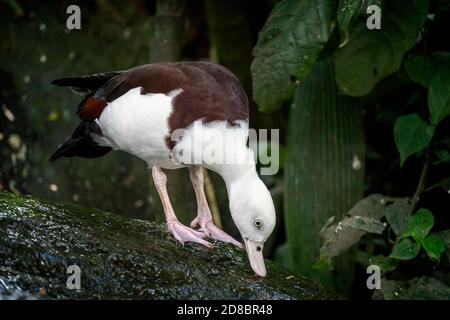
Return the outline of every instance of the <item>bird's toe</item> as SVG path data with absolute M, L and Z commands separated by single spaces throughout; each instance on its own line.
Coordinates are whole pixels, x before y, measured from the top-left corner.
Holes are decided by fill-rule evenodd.
M 206 227 L 208 230 L 210 237 L 220 241 L 230 243 L 236 246 L 241 249 L 243 248 L 243 245 L 225 232 L 217 227 L 212 223 L 208 223 Z
M 196 230 L 194 230 L 178 222 L 174 222 L 174 223 L 169 224 L 169 231 L 174 235 L 175 239 L 176 239 L 183 244 L 186 242 L 195 242 L 203 245 L 207 247 L 212 247 L 211 243 L 210 243 L 202 238 L 208 236 L 204 233 Z

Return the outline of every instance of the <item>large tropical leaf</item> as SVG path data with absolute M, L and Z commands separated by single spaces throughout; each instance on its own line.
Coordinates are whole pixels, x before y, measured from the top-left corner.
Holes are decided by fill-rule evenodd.
M 329 38 L 334 26 L 334 16 L 337 4 L 335 0 L 318 0 L 314 1 L 302 0 L 283 0 L 274 8 L 259 35 L 257 44 L 253 51 L 254 59 L 251 66 L 251 71 L 253 79 L 253 97 L 261 111 L 268 112 L 275 110 L 280 107 L 283 102 L 292 96 L 297 82 L 304 79 L 315 62 L 321 50 Z

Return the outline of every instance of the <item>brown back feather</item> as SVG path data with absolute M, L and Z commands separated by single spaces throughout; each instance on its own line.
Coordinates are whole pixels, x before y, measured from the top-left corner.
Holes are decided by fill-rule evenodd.
M 143 65 L 133 68 L 114 77 L 96 91 L 94 96 L 89 97 L 82 103 L 79 115 L 84 121 L 92 121 L 100 115 L 106 105 L 136 87 L 141 87 L 141 94 L 154 93 L 167 93 L 173 90 L 182 88 L 183 92 L 177 95 L 173 102 L 174 111 L 169 118 L 169 127 L 171 131 L 188 126 L 196 120 L 202 119 L 206 122 L 218 120 L 225 120 L 232 124 L 238 120 L 247 120 L 249 115 L 248 99 L 238 79 L 228 70 L 220 65 L 204 62 L 179 62 L 177 63 L 160 63 Z M 133 105 L 129 107 L 132 113 Z

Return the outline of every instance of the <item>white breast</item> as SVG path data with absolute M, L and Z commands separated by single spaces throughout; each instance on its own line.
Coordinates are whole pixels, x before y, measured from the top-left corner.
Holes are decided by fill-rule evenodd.
M 140 87 L 133 89 L 107 105 L 100 116 L 97 121 L 102 131 L 104 138 L 97 140 L 102 144 L 107 145 L 117 150 L 121 150 L 137 156 L 145 161 L 150 165 L 156 165 L 165 168 L 172 169 L 183 167 L 170 159 L 170 151 L 166 143 L 166 138 L 169 134 L 168 119 L 173 110 L 172 101 L 175 96 L 181 92 L 181 90 L 175 90 L 167 94 L 150 94 L 142 95 Z
M 177 89 L 166 94 L 151 94 L 141 95 L 141 87 L 133 89 L 107 105 L 97 121 L 102 131 L 103 137 L 96 137 L 96 141 L 101 144 L 130 153 L 144 160 L 151 166 L 153 165 L 168 169 L 175 169 L 191 165 L 202 165 L 221 174 L 226 174 L 223 170 L 238 173 L 240 167 L 254 166 L 253 154 L 246 145 L 248 134 L 248 124 L 247 120 L 237 121 L 236 125 L 230 127 L 226 121 L 215 121 L 204 124 L 200 118 L 187 127 L 175 130 L 171 137 L 168 120 L 173 110 L 172 99 L 183 90 Z M 176 144 L 173 150 L 168 149 L 167 140 L 169 136 Z M 177 135 L 182 136 L 183 139 L 176 139 Z
M 254 153 L 247 147 L 248 133 L 248 121 L 244 120 L 236 121 L 234 125 L 230 125 L 225 121 L 214 121 L 207 123 L 203 123 L 201 119 L 195 121 L 186 128 L 174 130 L 171 138 L 182 137 L 182 139 L 175 139 L 176 144 L 171 152 L 171 158 L 180 163 L 188 165 L 201 165 L 220 174 L 231 175 L 238 175 L 242 172 L 242 168 L 254 167 L 255 163 Z

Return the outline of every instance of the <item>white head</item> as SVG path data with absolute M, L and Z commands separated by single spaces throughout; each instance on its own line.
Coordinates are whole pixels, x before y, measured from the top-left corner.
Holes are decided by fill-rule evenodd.
M 255 273 L 261 276 L 266 276 L 266 271 L 263 255 L 263 247 L 265 242 L 272 232 L 275 226 L 276 220 L 275 210 L 272 198 L 270 193 L 265 185 L 258 176 L 254 169 L 242 178 L 233 182 L 229 187 L 229 191 L 230 211 L 233 219 L 245 243 L 246 250 L 249 257 L 250 263 Z

